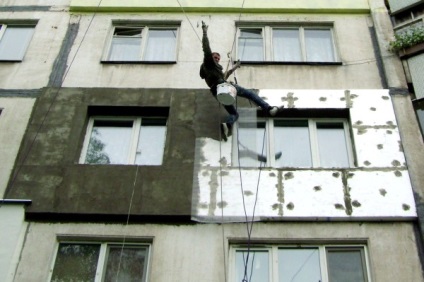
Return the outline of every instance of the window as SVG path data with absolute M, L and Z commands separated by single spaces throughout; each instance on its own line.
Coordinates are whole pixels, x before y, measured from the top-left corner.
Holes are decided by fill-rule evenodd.
M 113 62 L 171 62 L 176 61 L 176 54 L 178 27 L 176 26 L 153 26 L 135 25 L 124 24 L 114 26 L 109 47 L 106 56 L 106 61 Z
M 420 99 L 418 99 L 414 101 L 413 102 L 418 120 L 421 130 L 422 135 L 424 136 L 424 98 Z
M 393 16 L 395 20 L 395 24 L 398 25 L 412 21 L 417 20 L 423 16 L 424 12 L 424 5 L 423 3 L 414 6 L 406 10 L 399 13 L 397 13 Z
M 106 282 L 110 281 L 147 281 L 147 274 L 150 246 L 146 244 L 142 245 L 138 244 L 133 244 L 91 243 L 77 243 L 73 242 L 69 243 L 63 242 L 59 244 L 54 264 L 50 281 L 54 282 L 65 281 L 93 281 L 98 282 L 102 281 Z
M 272 26 L 265 26 L 260 28 L 245 28 L 241 27 L 239 30 L 238 51 L 238 57 L 241 61 L 254 62 L 262 62 L 266 61 L 279 62 L 297 62 L 295 63 L 309 62 L 336 63 L 336 55 L 333 37 L 333 28 L 326 26 L 290 26 L 286 27 Z M 268 39 L 265 35 L 269 34 Z
M 34 30 L 34 25 L 12 25 L 0 24 L 0 60 L 5 61 L 22 61 L 23 58 L 33 34 Z
M 239 120 L 238 127 L 238 140 L 239 143 L 236 151 L 236 157 L 240 162 L 240 166 L 257 167 L 261 166 L 284 167 L 323 167 L 327 168 L 336 167 L 351 167 L 353 163 L 349 126 L 346 119 L 331 119 L 317 118 L 311 119 L 296 118 L 292 119 L 259 119 L 254 122 Z M 269 159 L 268 156 L 274 156 Z
M 149 165 L 161 165 L 163 157 L 166 135 L 166 118 L 162 117 L 118 117 L 114 118 L 102 117 L 91 117 L 88 125 L 87 132 L 80 161 L 80 163 L 93 164 L 126 164 Z
M 367 265 L 366 250 L 365 246 L 274 246 L 264 247 L 251 247 L 249 250 L 242 246 L 233 246 L 232 251 L 234 266 L 234 271 L 231 281 L 261 281 L 266 282 L 274 281 L 285 282 L 308 281 L 321 281 L 325 282 L 330 281 L 361 282 L 369 281 L 369 277 Z

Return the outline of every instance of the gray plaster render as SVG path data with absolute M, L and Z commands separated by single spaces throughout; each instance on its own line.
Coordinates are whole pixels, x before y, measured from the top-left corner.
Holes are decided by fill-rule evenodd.
M 136 243 L 152 243 L 149 265 L 149 281 L 165 282 L 171 281 L 225 281 L 225 277 L 232 279 L 233 270 L 233 256 L 231 247 L 235 244 L 247 244 L 246 224 L 191 224 L 187 225 L 147 224 L 132 224 L 48 223 L 30 222 L 16 274 L 15 281 L 48 281 L 54 262 L 58 242 L 65 241 L 117 242 Z M 251 246 L 274 244 L 297 245 L 316 244 L 365 244 L 368 250 L 367 257 L 372 281 L 423 281 L 411 223 L 380 223 L 354 222 L 338 223 L 333 222 L 321 223 L 271 223 L 255 223 L 251 238 Z

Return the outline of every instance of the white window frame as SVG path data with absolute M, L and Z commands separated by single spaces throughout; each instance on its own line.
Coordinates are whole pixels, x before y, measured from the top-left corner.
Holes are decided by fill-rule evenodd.
M 96 273 L 94 282 L 102 282 L 105 274 L 105 268 L 107 260 L 107 255 L 108 247 L 113 245 L 118 246 L 128 247 L 145 247 L 147 250 L 146 261 L 145 272 L 143 276 L 145 277 L 144 282 L 149 281 L 150 260 L 152 248 L 152 243 L 127 243 L 123 244 L 122 242 L 111 242 L 93 241 L 89 240 L 85 241 L 72 241 L 60 241 L 55 244 L 54 252 L 54 256 L 51 264 L 49 274 L 48 281 L 51 281 L 52 279 L 54 268 L 57 258 L 60 244 L 74 244 L 76 245 L 81 244 L 85 244 L 98 245 L 100 249 L 96 269 Z
M 365 266 L 364 273 L 366 282 L 372 282 L 370 267 L 369 254 L 367 246 L 363 244 L 347 244 L 339 245 L 323 244 L 325 245 L 317 244 L 296 244 L 296 245 L 280 244 L 276 245 L 262 244 L 258 246 L 253 245 L 249 247 L 250 255 L 249 264 L 252 260 L 252 252 L 257 251 L 268 251 L 269 273 L 270 280 L 265 282 L 279 281 L 278 264 L 278 250 L 286 248 L 289 249 L 309 249 L 314 248 L 318 249 L 322 282 L 329 282 L 327 258 L 327 250 L 331 249 L 344 250 L 358 250 L 362 252 L 363 264 Z M 236 251 L 246 251 L 247 253 L 248 248 L 245 243 L 244 245 L 237 244 L 235 245 L 230 245 L 229 264 L 229 282 L 240 282 L 236 280 Z
M 32 23 L 22 23 L 14 24 L 0 23 L 1 28 L 0 29 L 0 42 L 1 42 L 8 27 L 20 27 L 18 26 L 25 27 L 29 27 L 33 28 L 33 30 L 32 34 L 27 43 L 22 53 L 19 58 L 4 59 L 0 59 L 0 61 L 10 61 L 14 62 L 18 61 L 18 62 L 22 61 L 28 49 L 33 36 L 35 31 L 36 24 Z
M 262 29 L 263 44 L 264 54 L 264 62 L 295 63 L 336 63 L 340 60 L 337 49 L 336 42 L 336 38 L 333 23 L 319 24 L 314 24 L 312 23 L 308 25 L 287 24 L 289 25 L 274 24 L 268 25 L 245 25 L 241 24 L 237 26 L 237 39 L 239 40 L 242 29 Z M 301 55 L 302 59 L 301 61 L 274 61 L 274 53 L 273 30 L 275 29 L 299 29 Z M 333 50 L 333 61 L 325 61 L 321 62 L 313 61 L 307 61 L 306 54 L 305 33 L 304 35 L 305 29 L 318 29 L 329 30 L 331 34 L 332 46 Z M 237 42 L 236 51 L 236 56 L 238 60 L 240 58 L 239 54 L 239 50 L 238 41 Z
M 266 145 L 267 150 L 265 155 L 269 156 L 274 156 L 276 153 L 274 141 L 274 120 L 283 120 L 287 121 L 296 120 L 308 120 L 309 138 L 311 146 L 312 168 L 328 168 L 320 166 L 320 162 L 319 149 L 317 135 L 317 123 L 342 123 L 345 137 L 349 164 L 348 168 L 354 167 L 353 143 L 350 131 L 350 125 L 347 119 L 341 118 L 267 118 L 258 118 L 257 122 L 265 122 L 265 139 L 268 143 Z M 233 165 L 238 165 L 238 146 L 237 142 L 238 138 L 238 128 L 240 123 L 245 122 L 249 122 L 249 120 L 242 120 L 240 118 L 235 126 L 233 142 Z M 275 159 L 271 157 L 268 157 L 265 166 L 270 167 L 276 167 Z M 284 152 L 282 152 L 282 153 L 284 157 Z
M 142 118 L 160 118 L 166 119 L 166 123 L 164 126 L 166 129 L 165 138 L 165 142 L 164 147 L 166 143 L 167 127 L 168 120 L 167 117 L 159 116 L 161 117 L 149 117 L 138 117 L 130 116 L 126 117 L 106 116 L 92 116 L 89 120 L 87 127 L 82 150 L 81 155 L 79 161 L 80 164 L 85 164 L 86 157 L 90 141 L 90 139 L 93 129 L 95 120 L 110 121 L 132 121 L 133 123 L 131 136 L 130 143 L 128 150 L 127 162 L 119 165 L 135 165 L 136 155 L 142 152 L 137 151 L 137 147 L 142 126 Z M 101 165 L 99 164 L 90 164 L 93 165 Z M 163 148 L 164 153 L 165 148 Z M 143 163 L 139 165 L 144 165 Z
M 177 61 L 177 52 L 179 44 L 179 33 L 180 26 L 176 24 L 162 25 L 150 25 L 140 24 L 123 23 L 119 24 L 114 24 L 111 29 L 103 56 L 103 62 L 115 62 L 122 63 L 145 62 L 159 63 L 164 62 L 173 62 Z M 137 59 L 120 61 L 121 60 L 110 60 L 110 53 L 112 46 L 112 42 L 114 37 L 114 33 L 116 28 L 141 29 L 141 40 L 140 53 Z M 149 33 L 150 29 L 155 30 L 175 30 L 175 34 L 176 38 L 175 47 L 173 54 L 173 60 L 168 60 L 164 61 L 160 60 L 155 61 L 145 61 L 145 55 L 146 49 L 149 38 Z

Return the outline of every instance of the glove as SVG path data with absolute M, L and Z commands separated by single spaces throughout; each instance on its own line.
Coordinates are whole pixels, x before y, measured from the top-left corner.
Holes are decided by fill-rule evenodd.
M 208 28 L 208 27 L 202 20 L 202 28 L 203 32 L 207 32 Z

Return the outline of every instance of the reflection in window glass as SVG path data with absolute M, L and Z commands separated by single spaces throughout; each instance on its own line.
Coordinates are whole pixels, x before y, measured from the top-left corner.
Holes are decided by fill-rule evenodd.
M 240 31 L 240 35 L 238 43 L 238 56 L 241 61 L 264 61 L 263 42 L 262 33 L 262 29 L 243 29 Z
M 109 60 L 114 61 L 130 61 L 139 60 L 141 55 L 142 28 L 115 28 L 109 53 Z
M 294 120 L 290 121 L 280 120 L 274 120 L 274 133 L 275 153 L 282 152 L 282 157 L 276 161 L 277 167 L 312 167 L 312 162 L 311 147 L 309 135 L 308 120 Z
M 144 165 L 158 165 L 162 164 L 164 150 L 166 137 L 166 119 L 162 118 L 143 118 L 137 147 L 135 164 Z
M 32 37 L 34 31 L 34 27 L 30 26 L 8 26 L 4 32 L 3 36 L 0 41 L 0 60 L 22 60 L 24 56 L 26 50 Z
M 147 251 L 147 247 L 131 247 L 113 246 L 108 247 L 108 254 L 106 264 L 106 269 L 105 276 L 103 282 L 110 282 L 121 281 L 132 282 L 145 281 L 146 277 L 147 257 L 148 253 Z
M 58 250 L 51 281 L 54 282 L 70 281 L 89 282 L 94 281 L 96 273 L 97 262 L 99 257 L 100 245 L 94 244 L 71 244 L 61 243 Z
M 317 133 L 318 143 L 320 162 L 320 166 L 325 167 L 349 167 L 349 160 L 347 148 L 346 144 L 347 144 L 343 123 L 317 123 Z
M 239 150 L 240 166 L 252 167 L 256 167 L 265 166 L 267 161 L 267 139 L 265 133 L 265 122 L 254 122 L 250 123 L 239 123 L 239 135 L 238 142 Z
M 273 29 L 273 43 L 274 61 L 302 61 L 301 49 L 300 42 L 299 33 L 299 29 Z
M 330 29 L 305 29 L 304 33 L 305 33 L 306 56 L 306 60 L 312 62 L 334 62 L 334 52 L 331 31 Z
M 269 272 L 269 258 L 268 251 L 262 251 L 252 250 L 249 252 L 240 250 L 236 252 L 236 281 L 258 281 L 265 282 L 270 281 Z
M 149 32 L 145 56 L 144 60 L 149 61 L 171 61 L 175 60 L 176 40 L 176 29 L 166 30 L 158 30 L 150 29 Z
M 279 249 L 278 254 L 279 282 L 283 282 L 322 281 L 320 267 L 319 254 L 318 247 L 313 249 Z
M 340 281 L 347 282 L 359 282 L 366 281 L 366 276 L 364 272 L 365 267 L 364 262 L 362 250 L 358 249 L 354 250 L 339 250 L 329 248 L 331 249 L 327 249 L 327 261 L 329 277 L 329 282 L 336 282 Z
M 91 134 L 86 157 L 85 163 L 90 164 L 124 164 L 128 163 L 128 156 L 132 134 L 133 120 L 125 121 L 119 120 L 113 121 L 99 120 L 95 120 Z

